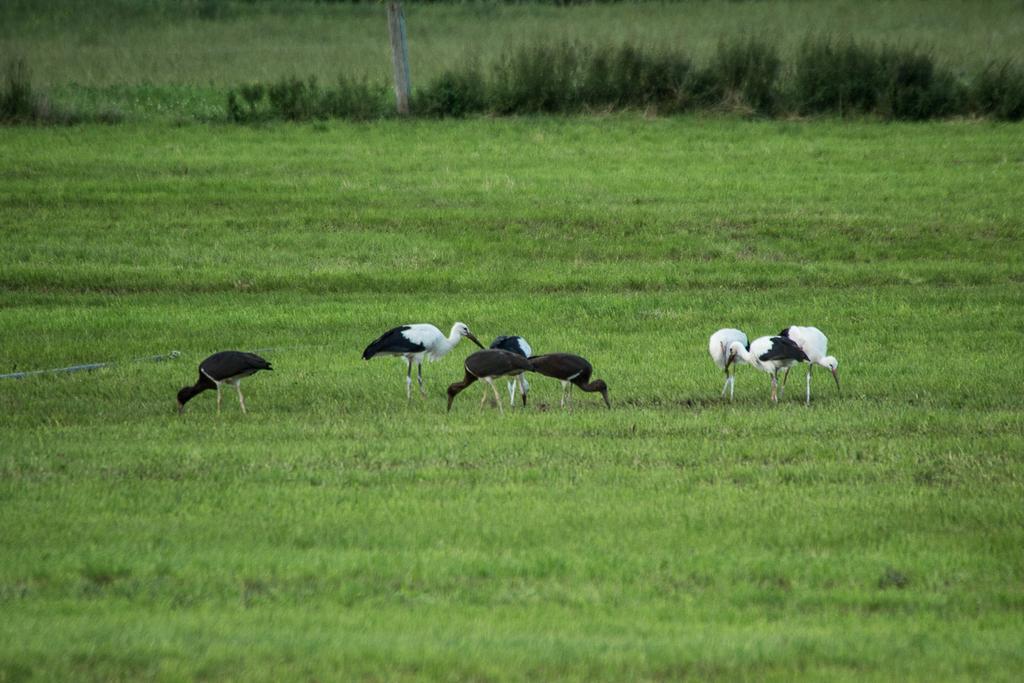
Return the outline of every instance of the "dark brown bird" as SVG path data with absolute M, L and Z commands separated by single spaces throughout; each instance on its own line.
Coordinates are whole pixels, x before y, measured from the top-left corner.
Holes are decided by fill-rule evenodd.
M 533 371 L 560 380 L 563 386 L 563 394 L 560 406 L 565 407 L 567 393 L 570 411 L 572 410 L 572 386 L 574 385 L 586 392 L 600 392 L 606 405 L 610 409 L 610 403 L 607 384 L 601 379 L 590 381 L 593 369 L 590 363 L 578 355 L 559 353 L 529 357 Z
M 488 348 L 505 350 L 527 358 L 532 355 L 532 350 L 526 339 L 521 336 L 503 336 L 497 336 Z M 523 398 L 524 406 L 526 403 L 526 396 L 529 390 L 529 384 L 524 374 L 520 375 L 508 381 L 508 387 L 510 394 L 510 405 L 514 406 L 515 389 L 518 387 Z
M 184 387 L 177 394 L 179 415 L 183 412 L 186 403 L 201 392 L 210 389 L 217 389 L 217 412 L 220 413 L 221 401 L 221 384 L 230 384 L 236 389 L 242 412 L 246 412 L 243 395 L 240 390 L 240 380 L 262 370 L 272 370 L 271 364 L 257 354 L 235 351 L 224 351 L 213 354 L 200 363 L 198 380 L 195 385 Z
M 465 375 L 462 381 L 451 384 L 448 388 L 448 410 L 450 411 L 455 396 L 479 379 L 490 385 L 498 404 L 499 410 L 503 413 L 502 402 L 493 383 L 494 377 L 513 376 L 520 380 L 523 373 L 532 370 L 531 362 L 521 355 L 498 349 L 488 349 L 476 352 L 467 357 L 464 363 Z M 524 407 L 526 404 L 526 395 L 520 384 Z M 487 398 L 486 389 L 483 398 Z

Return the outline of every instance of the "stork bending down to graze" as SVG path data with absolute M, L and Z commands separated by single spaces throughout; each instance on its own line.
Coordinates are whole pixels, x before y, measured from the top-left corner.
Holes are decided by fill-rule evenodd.
M 590 381 L 593 369 L 590 363 L 585 359 L 576 355 L 559 353 L 529 357 L 534 371 L 549 377 L 558 379 L 562 382 L 563 393 L 560 405 L 564 408 L 567 392 L 570 411 L 572 410 L 572 398 L 571 393 L 573 384 L 585 392 L 600 392 L 606 405 L 610 409 L 610 403 L 607 384 L 601 379 Z
M 721 394 L 724 399 L 727 389 L 731 401 L 734 393 L 735 368 L 731 376 L 728 371 L 728 356 L 727 349 L 734 341 L 739 343 L 746 349 L 748 345 L 747 335 L 738 329 L 730 328 L 725 328 L 717 331 L 710 336 L 708 350 L 717 367 L 725 372 L 726 380 Z M 733 363 L 746 362 L 737 357 Z
M 418 381 L 421 395 L 426 396 L 422 376 L 422 364 L 424 357 L 429 357 L 432 361 L 440 359 L 455 347 L 463 337 L 467 337 L 481 348 L 483 346 L 464 323 L 456 322 L 451 329 L 451 334 L 447 337 L 436 327 L 429 324 L 413 324 L 396 327 L 386 332 L 367 346 L 362 355 L 363 360 L 368 360 L 377 355 L 402 356 L 408 363 L 406 384 L 408 397 L 411 401 L 412 369 L 414 361 L 417 366 Z
M 524 358 L 528 357 L 532 354 L 532 350 L 530 346 L 524 338 L 520 336 L 497 336 L 489 347 L 491 349 L 500 349 L 523 356 Z M 524 375 L 520 375 L 512 380 L 508 381 L 508 386 L 510 397 L 510 404 L 514 405 L 515 390 L 518 382 L 522 396 L 523 404 L 526 405 L 526 395 L 529 389 L 529 385 Z
M 789 338 L 799 346 L 807 356 L 808 362 L 808 368 L 806 378 L 806 405 L 810 404 L 810 390 L 812 370 L 814 365 L 820 365 L 830 370 L 837 386 L 837 391 L 841 392 L 837 372 L 838 360 L 833 356 L 827 355 L 828 339 L 818 328 L 811 326 L 806 327 L 796 326 L 791 326 L 780 332 L 780 336 Z M 783 378 L 783 388 L 788 377 L 788 368 Z
M 464 363 L 465 375 L 462 381 L 451 384 L 448 388 L 448 411 L 450 411 L 454 397 L 478 379 L 485 381 L 492 388 L 500 412 L 503 413 L 502 402 L 493 382 L 495 377 L 510 376 L 521 379 L 524 372 L 533 370 L 532 365 L 528 359 L 520 355 L 500 349 L 488 349 L 481 351 L 475 352 L 466 358 Z M 525 406 L 526 400 L 525 389 L 523 389 L 523 400 Z M 488 396 L 485 388 L 484 399 Z
M 766 336 L 755 339 L 746 349 L 739 341 L 734 341 L 727 347 L 728 353 L 727 366 L 740 359 L 749 364 L 771 375 L 771 401 L 778 402 L 778 374 L 780 370 L 787 369 L 800 362 L 806 361 L 807 357 L 797 344 L 787 337 L 779 336 L 770 337 Z
M 240 389 L 240 380 L 262 370 L 272 370 L 271 364 L 257 354 L 235 351 L 224 351 L 213 354 L 199 364 L 199 378 L 195 385 L 184 387 L 177 393 L 178 413 L 182 413 L 186 403 L 201 392 L 215 388 L 217 393 L 217 412 L 220 413 L 221 403 L 221 384 L 233 385 L 237 392 L 242 412 L 246 413 L 243 395 Z

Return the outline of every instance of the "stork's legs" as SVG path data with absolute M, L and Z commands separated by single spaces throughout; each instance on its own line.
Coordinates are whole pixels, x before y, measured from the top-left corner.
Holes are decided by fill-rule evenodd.
M 728 390 L 729 396 L 729 400 L 732 401 L 734 396 L 734 388 L 735 374 L 730 375 L 727 370 L 725 373 L 726 379 L 722 390 L 721 397 L 724 398 Z
M 791 368 L 787 367 L 784 374 L 779 391 L 779 399 L 784 395 L 784 390 L 787 379 L 788 381 L 788 376 Z
M 240 402 L 240 406 L 243 414 L 247 413 L 245 406 L 244 399 L 240 387 L 240 382 L 235 381 L 234 385 Z
M 517 382 L 515 378 L 507 383 L 507 387 L 509 391 L 510 399 L 510 406 L 514 407 L 515 401 L 515 393 L 517 386 Z
M 420 393 L 421 397 L 425 398 L 426 394 L 423 383 L 422 372 L 422 360 L 417 362 L 418 377 L 418 381 Z
M 525 408 L 527 401 L 526 395 L 527 397 L 528 385 L 523 373 L 515 377 L 519 385 L 521 397 Z
M 494 383 L 492 378 L 484 378 L 485 382 L 489 385 L 493 392 L 499 412 L 503 414 L 503 410 L 502 401 L 497 389 Z
M 407 361 L 408 365 L 406 383 L 407 395 L 407 399 L 411 400 L 411 390 L 412 382 L 411 373 L 412 369 L 413 361 L 412 357 L 407 357 Z
M 485 404 L 489 397 L 488 391 L 486 386 L 482 386 L 482 395 L 480 404 L 480 408 L 483 408 L 484 404 Z
M 217 395 L 217 413 L 220 414 L 221 410 L 221 399 L 222 401 L 221 382 L 215 382 L 216 389 Z
M 807 373 L 806 378 L 806 405 L 810 405 L 810 396 L 811 378 L 813 366 L 809 364 Z
M 777 390 L 778 385 L 778 381 L 776 373 L 771 373 L 771 400 L 777 403 L 778 399 Z

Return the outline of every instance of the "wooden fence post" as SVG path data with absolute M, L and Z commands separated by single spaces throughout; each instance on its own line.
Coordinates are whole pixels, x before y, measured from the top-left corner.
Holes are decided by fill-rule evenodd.
M 388 24 L 391 48 L 394 77 L 394 83 L 398 113 L 402 115 L 408 115 L 411 87 L 404 15 L 400 2 L 388 2 Z

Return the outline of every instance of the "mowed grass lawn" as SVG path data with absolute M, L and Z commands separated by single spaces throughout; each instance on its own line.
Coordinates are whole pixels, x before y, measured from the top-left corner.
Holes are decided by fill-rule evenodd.
M 1024 324 L 1024 136 L 1021 127 L 969 122 L 903 125 L 625 118 L 519 119 L 238 128 L 199 125 L 0 129 L 0 372 L 120 360 L 106 371 L 0 381 L 0 680 L 359 679 L 529 680 L 816 679 L 1015 680 L 1024 666 L 1024 429 L 1020 345 Z M 430 397 L 406 404 L 402 365 L 392 360 L 360 361 L 361 348 L 391 325 L 425 320 L 447 328 L 460 319 L 487 343 L 498 334 L 524 334 L 538 352 L 571 351 L 587 356 L 610 386 L 613 411 L 578 393 L 574 414 L 558 410 L 559 383 L 533 376 L 530 407 L 500 415 L 469 389 L 446 415 L 444 387 L 460 377 L 469 342 L 424 369 Z M 719 400 L 723 377 L 706 355 L 707 335 L 723 325 L 769 335 L 790 324 L 816 324 L 828 333 L 844 387 L 840 396 L 826 371 L 815 373 L 813 404 L 805 408 L 801 368 L 778 406 L 769 404 L 767 376 L 740 367 L 734 404 Z M 220 417 L 208 392 L 176 417 L 174 396 L 207 354 L 226 348 L 261 349 L 276 369 L 245 381 L 248 416 L 228 392 Z M 130 361 L 174 349 L 183 355 L 165 364 Z

